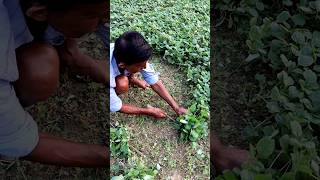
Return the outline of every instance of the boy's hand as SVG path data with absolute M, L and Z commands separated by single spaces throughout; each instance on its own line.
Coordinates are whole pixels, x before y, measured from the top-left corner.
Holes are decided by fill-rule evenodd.
M 81 55 L 81 53 L 77 45 L 77 43 L 75 39 L 66 39 L 66 40 L 62 47 L 60 47 L 59 55 L 61 56 L 62 60 L 64 60 L 72 69 L 76 69 L 79 66 L 88 66 L 89 63 L 85 61 L 83 63 L 83 58 L 79 58 Z
M 150 106 L 148 107 L 147 108 L 149 112 L 149 115 L 154 117 L 158 119 L 160 118 L 164 118 L 166 117 L 166 113 L 161 109 L 159 108 L 155 108 Z
M 90 58 L 81 53 L 80 49 L 78 48 L 77 41 L 74 39 L 66 39 L 65 43 L 60 47 L 59 48 L 59 54 L 62 60 L 70 67 L 72 71 L 80 75 L 90 75 L 91 72 L 93 68 L 94 63 L 93 59 Z
M 129 82 L 143 89 L 147 89 L 145 88 L 149 87 L 151 86 L 146 82 L 147 81 L 141 80 L 135 77 L 131 77 L 129 80 L 131 81 Z
M 187 113 L 187 109 L 184 108 L 184 107 L 180 107 L 175 111 L 177 115 L 183 115 Z
M 109 85 L 109 75 L 107 71 L 107 61 L 96 60 L 82 53 L 78 47 L 77 42 L 75 39 L 66 39 L 66 40 L 63 46 L 59 47 L 58 46 L 59 52 L 59 54 L 62 60 L 70 67 L 72 71 L 80 75 L 87 75 L 91 77 L 95 82 L 107 84 Z

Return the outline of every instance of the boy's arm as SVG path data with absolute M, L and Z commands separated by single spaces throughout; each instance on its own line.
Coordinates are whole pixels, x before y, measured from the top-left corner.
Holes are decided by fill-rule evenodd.
M 179 106 L 172 96 L 170 94 L 163 84 L 159 79 L 155 84 L 151 85 L 151 88 L 162 98 L 169 104 L 176 113 L 176 114 L 181 115 L 186 113 L 188 111 L 184 108 Z
M 72 39 L 66 39 L 66 40 L 63 46 L 57 48 L 60 56 L 63 61 L 65 61 L 72 70 L 73 71 L 81 75 L 87 75 L 91 78 L 96 82 L 101 83 L 108 84 L 109 80 L 109 75 L 107 69 L 107 61 L 97 60 L 93 59 L 90 57 L 86 55 L 81 52 L 80 51 L 77 45 L 76 40 Z
M 127 104 L 123 104 L 120 110 L 120 112 L 128 114 L 139 114 L 152 116 L 156 118 L 165 118 L 166 116 L 165 112 L 158 108 L 150 107 L 146 108 L 142 108 Z
M 122 103 L 122 100 L 117 96 L 115 88 L 110 88 L 110 112 L 120 112 L 128 114 L 136 114 L 147 115 L 152 116 L 156 118 L 162 118 L 166 117 L 166 116 L 165 112 L 158 108 L 149 107 L 145 108 L 142 108 L 127 104 Z M 112 82 L 110 83 L 112 84 Z M 114 85 L 110 85 L 112 86 Z

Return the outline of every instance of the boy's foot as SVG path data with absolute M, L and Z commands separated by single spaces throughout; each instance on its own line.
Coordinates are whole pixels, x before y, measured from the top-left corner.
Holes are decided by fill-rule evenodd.
M 141 80 L 135 77 L 131 77 L 130 79 L 130 83 L 132 83 L 132 84 L 137 86 L 143 89 L 147 89 L 145 88 L 149 87 L 151 86 L 146 82 L 147 81 Z

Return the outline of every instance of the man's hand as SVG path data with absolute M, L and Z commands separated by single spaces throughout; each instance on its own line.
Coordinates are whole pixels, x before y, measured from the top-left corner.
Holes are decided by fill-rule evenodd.
M 149 112 L 149 115 L 154 117 L 158 119 L 160 118 L 164 118 L 166 117 L 166 113 L 161 109 L 159 108 L 155 108 L 150 106 L 148 107 L 147 108 Z

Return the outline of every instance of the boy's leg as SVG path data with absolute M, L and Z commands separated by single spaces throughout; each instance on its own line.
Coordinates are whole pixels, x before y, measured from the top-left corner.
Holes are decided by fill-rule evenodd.
M 109 167 L 109 156 L 107 147 L 100 146 L 98 145 L 94 145 L 79 143 L 72 142 L 61 138 L 52 136 L 44 133 L 39 133 L 39 140 L 38 144 L 32 152 L 32 153 L 27 156 L 22 158 L 23 159 L 46 164 L 57 165 L 61 166 L 84 167 Z M 71 148 L 73 151 L 71 152 Z
M 56 90 L 59 84 L 59 57 L 57 52 L 54 47 L 50 45 L 42 43 L 35 43 L 33 42 L 20 47 L 16 50 L 18 70 L 19 70 L 19 79 L 13 83 L 17 96 L 20 102 L 24 106 L 29 106 L 39 101 L 43 101 L 49 98 Z
M 117 94 L 122 94 L 128 92 L 129 88 L 129 81 L 128 77 L 123 75 L 120 75 L 115 78 L 116 82 L 116 86 L 115 90 Z

